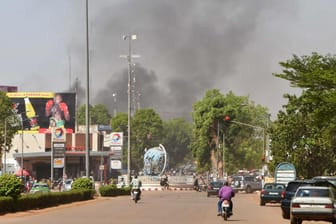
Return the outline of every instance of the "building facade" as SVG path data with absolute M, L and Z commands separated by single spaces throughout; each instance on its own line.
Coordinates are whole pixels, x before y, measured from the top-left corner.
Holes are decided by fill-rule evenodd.
M 77 178 L 86 175 L 86 168 L 85 127 L 80 127 L 78 132 L 66 134 L 64 161 L 62 168 L 52 167 L 55 162 L 52 155 L 53 149 L 52 133 L 38 133 L 20 132 L 14 136 L 11 147 L 6 154 L 2 154 L 3 172 L 15 174 L 19 176 L 23 171 L 38 180 L 51 178 L 53 171 L 53 179 L 66 178 Z M 99 126 L 92 126 L 90 131 L 89 170 L 90 176 L 93 176 L 95 180 L 106 181 L 111 177 L 113 172 L 117 173 L 122 170 L 112 170 L 112 161 L 122 161 L 122 152 L 113 150 L 111 146 L 111 135 L 109 131 L 99 129 Z

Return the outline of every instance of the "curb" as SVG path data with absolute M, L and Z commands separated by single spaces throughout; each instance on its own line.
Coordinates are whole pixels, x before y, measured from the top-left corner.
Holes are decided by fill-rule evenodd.
M 140 189 L 143 191 L 190 191 L 194 189 L 191 188 L 186 188 L 170 187 L 170 188 L 166 190 L 165 188 L 161 187 L 144 187 Z

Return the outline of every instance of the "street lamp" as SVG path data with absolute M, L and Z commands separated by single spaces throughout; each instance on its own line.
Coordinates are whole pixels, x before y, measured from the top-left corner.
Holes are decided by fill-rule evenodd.
M 88 12 L 88 0 L 86 0 L 86 71 L 86 99 L 86 106 L 85 111 L 86 125 L 85 144 L 86 150 L 85 157 L 85 161 L 86 167 L 85 165 L 86 173 L 86 177 L 89 178 L 89 172 L 90 168 L 89 163 L 90 151 L 89 153 L 90 145 L 90 138 L 89 140 L 90 134 L 90 120 L 89 118 L 90 114 L 89 110 L 90 100 L 89 101 L 90 93 L 89 86 L 90 78 L 90 62 L 89 41 L 89 37 Z
M 24 131 L 23 126 L 23 121 L 21 117 L 21 178 L 23 178 L 23 162 L 24 164 L 23 155 L 23 151 L 24 145 L 23 132 L 24 134 L 23 129 Z
M 131 69 L 132 63 L 132 58 L 136 58 L 141 56 L 136 55 L 132 55 L 132 40 L 136 40 L 137 38 L 138 37 L 134 34 L 130 34 L 132 35 L 123 35 L 123 40 L 127 40 L 128 38 L 128 55 L 125 56 L 125 55 L 120 56 L 120 57 L 125 58 L 127 58 L 128 64 L 128 134 L 127 153 L 127 172 L 128 182 L 130 182 L 131 175 L 130 170 L 131 156 L 130 143 L 131 135 L 130 137 L 131 127 L 131 79 L 132 67 Z
M 116 102 L 117 93 L 113 93 L 112 96 L 113 96 L 114 104 L 114 115 L 115 117 L 117 113 Z
M 7 163 L 6 160 L 7 160 L 6 156 L 7 148 L 6 143 L 7 145 L 7 118 L 9 117 L 5 118 L 4 134 L 4 173 L 6 174 L 7 171 L 6 170 Z

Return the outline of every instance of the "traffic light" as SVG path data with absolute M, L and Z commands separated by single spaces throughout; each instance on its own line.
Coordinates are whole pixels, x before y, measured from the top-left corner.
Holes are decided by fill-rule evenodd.
M 230 121 L 230 116 L 228 115 L 227 114 L 224 118 L 225 122 L 229 123 Z
M 231 123 L 231 117 L 229 115 L 225 115 L 223 119 L 224 121 L 224 125 L 228 127 Z

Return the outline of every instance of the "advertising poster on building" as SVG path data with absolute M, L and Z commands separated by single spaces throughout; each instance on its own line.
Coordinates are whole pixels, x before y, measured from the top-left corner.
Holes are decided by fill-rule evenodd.
M 73 133 L 75 129 L 76 93 L 65 93 L 43 92 L 11 92 L 6 94 L 11 100 L 13 104 L 12 111 L 22 118 L 24 131 L 34 132 L 39 133 L 50 133 L 52 128 L 65 128 L 67 133 Z
M 122 146 L 123 144 L 123 132 L 112 132 L 111 135 L 111 146 Z

